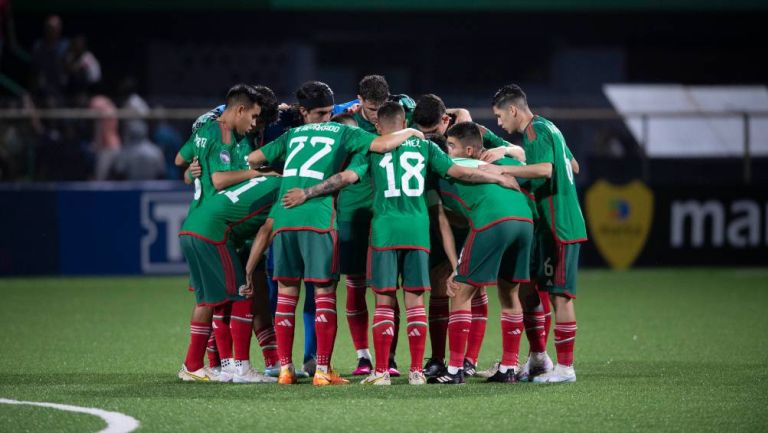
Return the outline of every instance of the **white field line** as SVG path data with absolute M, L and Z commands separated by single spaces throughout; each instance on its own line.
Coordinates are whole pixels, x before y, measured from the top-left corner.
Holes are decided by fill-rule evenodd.
M 138 428 L 140 424 L 135 418 L 116 412 L 107 411 L 100 409 L 53 403 L 41 402 L 22 401 L 0 398 L 0 404 L 27 405 L 51 408 L 66 411 L 90 414 L 99 417 L 107 423 L 107 427 L 97 433 L 128 433 Z

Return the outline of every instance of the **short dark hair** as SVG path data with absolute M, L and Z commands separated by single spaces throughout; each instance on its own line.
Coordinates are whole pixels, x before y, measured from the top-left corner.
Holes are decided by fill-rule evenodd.
M 358 124 L 353 114 L 347 112 L 343 112 L 334 116 L 330 119 L 333 122 L 341 124 L 357 126 Z
M 377 115 L 379 122 L 386 121 L 391 121 L 395 119 L 400 116 L 405 120 L 405 113 L 404 108 L 400 104 L 396 102 L 388 101 L 383 104 L 377 111 Z
M 254 85 L 252 87 L 256 96 L 256 101 L 261 108 L 261 113 L 259 117 L 260 121 L 266 126 L 272 123 L 277 119 L 278 113 L 278 103 L 277 98 L 273 91 L 269 87 L 261 85 Z
M 332 99 L 333 93 L 332 89 L 325 83 L 318 81 L 309 81 L 302 84 L 296 91 L 296 97 L 298 101 L 322 99 Z
M 358 83 L 358 95 L 364 100 L 376 103 L 382 103 L 386 101 L 389 96 L 389 87 L 385 78 L 380 75 L 367 75 Z
M 413 114 L 413 122 L 420 126 L 428 128 L 437 125 L 442 117 L 446 112 L 446 107 L 443 101 L 437 96 L 433 94 L 425 94 L 418 98 Z
M 495 94 L 493 100 L 493 107 L 502 108 L 512 104 L 520 108 L 527 107 L 527 99 L 526 95 L 518 85 L 514 84 L 508 84 L 499 89 Z
M 433 134 L 427 134 L 425 137 L 426 139 L 435 143 L 443 152 L 447 153 L 446 144 L 446 136 L 442 134 L 439 134 L 435 133 Z
M 466 146 L 470 146 L 476 149 L 482 148 L 482 137 L 480 129 L 476 123 L 470 121 L 464 122 L 456 123 L 447 130 L 446 135 L 448 137 L 454 137 Z
M 256 104 L 258 97 L 255 89 L 249 85 L 240 83 L 235 85 L 230 88 L 226 96 L 226 104 L 228 108 L 236 105 L 243 105 L 249 107 L 249 108 Z

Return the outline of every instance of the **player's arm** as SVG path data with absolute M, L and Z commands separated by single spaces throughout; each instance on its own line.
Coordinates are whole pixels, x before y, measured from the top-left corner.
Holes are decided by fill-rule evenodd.
M 491 164 L 486 164 L 479 167 L 479 170 L 485 172 L 494 173 L 518 177 L 522 177 L 531 179 L 538 178 L 551 178 L 552 174 L 552 164 L 548 162 L 542 162 L 544 163 L 539 163 L 522 166 L 499 166 Z
M 282 203 L 285 208 L 292 208 L 300 205 L 312 198 L 332 193 L 358 181 L 360 176 L 354 171 L 350 170 L 345 170 L 335 174 L 319 184 L 304 189 L 298 188 L 293 188 L 286 192 L 282 199 Z
M 413 128 L 407 128 L 388 134 L 383 135 L 376 138 L 370 143 L 370 152 L 385 153 L 392 151 L 411 137 L 415 136 L 421 139 L 425 139 L 423 133 Z
M 442 245 L 446 255 L 451 265 L 451 268 L 455 270 L 457 266 L 458 258 L 456 254 L 455 240 L 450 222 L 442 205 L 438 203 L 437 208 L 437 216 L 439 231 L 442 241 Z
M 447 173 L 450 177 L 470 183 L 493 183 L 509 189 L 520 190 L 520 187 L 514 177 L 508 176 L 495 172 L 481 171 L 477 169 L 454 164 L 448 169 Z
M 252 275 L 256 267 L 262 259 L 266 250 L 270 244 L 273 233 L 272 232 L 273 220 L 269 217 L 258 231 L 254 239 L 249 255 L 245 268 L 247 285 L 250 287 L 252 283 Z
M 574 158 L 570 160 L 572 171 L 574 174 L 578 175 L 580 170 L 580 166 L 578 162 L 575 158 Z
M 467 109 L 463 108 L 446 108 L 446 114 L 455 117 L 455 122 L 458 123 L 472 121 L 472 118 L 470 113 Z
M 215 172 L 210 176 L 215 189 L 219 191 L 230 186 L 249 180 L 253 178 L 268 175 L 274 175 L 273 171 L 267 169 L 265 170 L 247 170 L 221 171 Z

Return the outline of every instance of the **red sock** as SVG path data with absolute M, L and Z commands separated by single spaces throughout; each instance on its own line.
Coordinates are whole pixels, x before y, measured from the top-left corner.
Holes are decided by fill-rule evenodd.
M 398 340 L 400 328 L 400 311 L 399 304 L 396 297 L 395 299 L 395 303 L 393 307 L 394 311 L 394 335 L 391 344 L 389 353 L 390 359 L 395 357 Z
M 523 332 L 523 314 L 517 314 L 501 313 L 502 346 L 503 354 L 500 364 L 507 366 L 517 366 L 520 343 L 521 336 Z
M 551 301 L 550 296 L 548 291 L 544 290 L 539 290 L 538 293 L 545 316 L 544 329 L 544 344 L 545 348 L 548 341 L 548 337 L 550 333 L 551 327 L 552 316 Z
M 422 371 L 422 365 L 425 347 L 427 332 L 427 325 L 426 312 L 423 305 L 416 307 L 410 308 L 406 310 L 407 322 L 407 332 L 411 357 L 411 362 L 410 371 Z
M 203 359 L 206 348 L 206 344 L 209 338 L 209 334 L 211 333 L 211 324 L 209 323 L 190 321 L 190 341 L 184 364 L 189 371 L 195 371 L 203 367 Z
M 245 361 L 249 360 L 251 335 L 253 323 L 253 314 L 252 316 L 253 303 L 252 299 L 233 301 L 230 324 L 230 331 L 233 339 L 234 347 L 234 357 L 236 361 Z
M 473 296 L 471 311 L 472 315 L 472 319 L 467 346 L 467 351 L 465 357 L 470 360 L 473 364 L 476 364 L 485 334 L 488 315 L 488 299 L 486 291 Z
M 366 303 L 366 284 L 364 275 L 348 275 L 346 284 L 347 290 L 346 315 L 353 343 L 356 350 L 369 349 L 368 330 L 368 311 Z
M 330 364 L 337 331 L 336 296 L 336 292 L 326 294 L 315 293 L 316 306 L 315 321 L 315 326 L 317 338 L 317 366 L 329 366 Z
M 265 365 L 266 367 L 270 367 L 276 365 L 280 359 L 277 352 L 277 343 L 275 329 L 272 325 L 270 325 L 254 331 L 255 335 L 263 354 Z
M 430 296 L 429 305 L 429 328 L 430 340 L 432 351 L 432 358 L 439 359 L 445 359 L 446 339 L 449 315 L 449 298 L 445 296 Z
M 450 350 L 449 366 L 462 368 L 465 355 L 468 338 L 472 320 L 471 310 L 457 310 L 451 312 L 448 325 L 449 352 Z
M 391 306 L 385 305 L 376 305 L 372 327 L 376 364 L 376 372 L 380 373 L 388 371 L 390 349 L 392 340 L 395 334 L 394 329 L 394 319 L 395 315 L 394 310 Z
M 573 354 L 576 332 L 577 328 L 575 320 L 574 322 L 560 322 L 555 324 L 555 346 L 557 354 L 557 361 L 559 365 L 569 366 L 573 364 L 574 355 Z
M 294 337 L 295 321 L 295 311 L 299 296 L 291 296 L 278 293 L 278 297 L 275 318 L 275 330 L 277 345 L 277 349 L 281 365 L 285 366 L 292 363 L 292 349 Z
M 233 342 L 229 324 L 230 320 L 230 316 L 231 302 L 214 308 L 213 317 L 213 328 L 217 345 L 218 352 L 221 359 L 229 359 L 233 358 L 232 347 Z
M 221 362 L 216 345 L 215 334 L 211 332 L 208 340 L 206 349 L 208 357 L 209 367 L 213 368 L 214 367 L 220 367 Z
M 545 313 L 542 311 L 536 311 L 532 312 L 524 313 L 523 318 L 525 328 L 525 332 L 530 346 L 530 352 L 544 352 L 546 349 L 546 344 L 544 327 L 545 319 Z

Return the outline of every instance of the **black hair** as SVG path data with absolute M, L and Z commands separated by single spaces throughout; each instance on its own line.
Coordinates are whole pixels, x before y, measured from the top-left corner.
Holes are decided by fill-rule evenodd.
M 446 137 L 454 137 L 460 141 L 463 145 L 472 147 L 476 149 L 482 148 L 482 137 L 480 129 L 476 123 L 470 121 L 458 123 L 449 128 L 446 133 Z
M 308 107 L 303 104 L 304 101 L 310 101 L 314 103 L 316 101 L 333 101 L 333 90 L 325 83 L 318 81 L 309 81 L 302 84 L 297 90 L 295 95 L 300 105 L 304 106 L 309 110 L 318 106 L 312 106 Z M 329 105 L 333 105 L 333 102 L 330 102 Z
M 242 105 L 250 108 L 257 103 L 258 96 L 254 87 L 243 83 L 234 85 L 230 88 L 226 96 L 226 103 L 227 107 L 233 107 L 237 105 Z
M 526 95 L 518 85 L 514 84 L 508 84 L 499 89 L 495 94 L 493 100 L 493 107 L 502 108 L 512 104 L 520 108 L 527 107 L 527 99 Z
M 367 75 L 358 83 L 358 95 L 363 99 L 375 103 L 382 103 L 386 101 L 389 96 L 389 87 L 385 78 L 380 75 Z
M 332 117 L 330 120 L 331 121 L 336 123 L 349 125 L 358 126 L 358 124 L 354 117 L 352 113 L 343 112 Z
M 447 153 L 446 142 L 446 136 L 442 134 L 433 133 L 435 134 L 428 134 L 424 137 L 428 140 L 433 142 L 445 153 Z
M 394 120 L 397 116 L 401 116 L 405 120 L 405 113 L 404 108 L 400 104 L 396 102 L 388 101 L 383 104 L 377 111 L 377 115 L 379 122 L 385 121 L 389 121 Z
M 413 114 L 413 122 L 422 127 L 428 128 L 437 125 L 442 117 L 446 112 L 446 107 L 442 100 L 437 96 L 433 94 L 425 94 L 418 98 Z
M 266 126 L 272 123 L 277 119 L 278 113 L 278 104 L 277 97 L 271 89 L 265 86 L 259 85 L 254 85 L 252 87 L 256 96 L 256 102 L 261 108 L 261 113 L 259 117 L 260 121 Z

